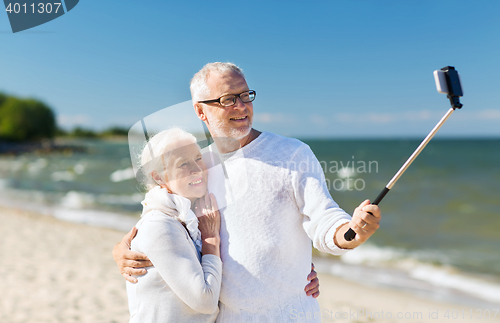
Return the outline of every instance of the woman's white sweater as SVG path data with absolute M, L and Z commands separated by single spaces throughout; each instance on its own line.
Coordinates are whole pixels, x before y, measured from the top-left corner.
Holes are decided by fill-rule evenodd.
M 211 254 L 203 255 L 200 262 L 200 256 L 191 237 L 181 223 L 172 216 L 154 209 L 144 214 L 137 225 L 138 231 L 137 235 L 132 241 L 131 250 L 138 251 L 146 254 L 155 266 L 146 268 L 148 274 L 136 277 L 139 281 L 135 284 L 126 282 L 131 316 L 130 322 L 138 323 L 159 322 L 201 322 L 205 323 L 214 322 L 218 312 L 218 303 L 221 283 L 222 263 L 219 257 Z M 179 197 L 177 206 L 182 207 L 179 202 L 185 207 L 190 204 L 189 200 Z

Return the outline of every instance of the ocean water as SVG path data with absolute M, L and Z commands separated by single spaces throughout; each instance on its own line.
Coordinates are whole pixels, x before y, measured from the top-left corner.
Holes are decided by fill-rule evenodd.
M 377 276 L 381 284 L 397 285 L 421 292 L 420 288 L 426 284 L 440 289 L 446 299 L 458 294 L 472 295 L 486 301 L 500 304 L 500 140 L 445 140 L 433 139 L 379 205 L 383 215 L 380 228 L 367 244 L 341 257 L 342 262 L 330 271 L 341 276 L 342 265 L 356 265 L 360 268 L 383 268 L 385 273 L 395 270 L 405 277 L 407 285 L 395 282 L 397 275 Z M 324 172 L 333 197 L 340 206 L 350 213 L 364 199 L 375 199 L 388 182 L 419 144 L 421 140 L 329 140 L 313 141 L 308 142 L 320 161 L 328 161 L 322 165 L 333 165 Z M 367 271 L 361 271 L 343 270 L 344 274 L 358 281 Z M 336 165 L 342 163 L 344 168 L 336 172 Z M 421 282 L 420 287 L 415 288 L 415 282 Z M 346 175 L 352 179 L 348 184 Z M 371 163 L 371 169 L 365 167 Z
M 340 257 L 323 257 L 317 265 L 319 269 L 348 279 L 406 289 L 432 297 L 478 305 L 500 304 L 500 139 L 443 140 L 433 139 L 380 204 L 383 216 L 380 229 L 365 245 Z M 41 155 L 34 153 L 17 156 L 0 156 L 0 204 L 29 209 L 70 221 L 80 222 L 127 231 L 134 225 L 140 215 L 143 193 L 133 175 L 127 141 L 78 141 L 77 144 L 87 147 L 87 153 L 65 152 Z M 325 172 L 326 181 L 332 196 L 340 206 L 350 214 L 365 199 L 374 199 L 418 145 L 420 140 L 333 140 L 304 140 L 313 149 Z

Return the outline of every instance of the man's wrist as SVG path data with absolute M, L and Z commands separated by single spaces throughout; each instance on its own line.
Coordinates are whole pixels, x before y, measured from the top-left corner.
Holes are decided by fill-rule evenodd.
M 346 222 L 337 228 L 333 238 L 334 242 L 337 247 L 342 249 L 349 250 L 356 248 L 359 244 L 359 243 L 354 240 L 350 241 L 345 240 L 344 235 L 349 229 L 348 222 Z

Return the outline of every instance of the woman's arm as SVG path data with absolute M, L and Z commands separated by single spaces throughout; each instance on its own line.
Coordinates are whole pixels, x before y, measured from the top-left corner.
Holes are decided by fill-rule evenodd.
M 203 254 L 201 266 L 192 241 L 181 224 L 177 220 L 160 215 L 152 215 L 151 219 L 144 221 L 136 238 L 138 246 L 149 258 L 163 279 L 177 296 L 192 309 L 200 313 L 211 314 L 217 309 L 220 290 L 222 271 L 222 263 L 219 257 L 213 254 Z

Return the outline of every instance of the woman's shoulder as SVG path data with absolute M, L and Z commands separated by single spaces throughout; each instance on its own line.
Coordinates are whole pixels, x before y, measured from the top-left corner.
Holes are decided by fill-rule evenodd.
M 136 226 L 140 231 L 141 227 L 144 230 L 167 231 L 179 231 L 183 232 L 184 230 L 183 226 L 180 221 L 173 217 L 158 210 L 152 210 L 144 214 L 143 214 L 141 219 Z
M 134 246 L 141 252 L 145 252 L 151 248 L 151 244 L 159 243 L 159 242 L 170 245 L 177 245 L 186 239 L 186 231 L 182 224 L 176 219 L 157 210 L 153 210 L 143 215 L 143 217 L 139 222 L 137 226 L 138 231 L 136 236 L 132 241 Z
M 190 250 L 192 242 L 186 230 L 178 220 L 159 211 L 153 210 L 143 215 L 142 223 L 137 228 L 137 234 L 131 244 L 132 250 L 141 252 L 147 255 L 152 261 L 154 257 L 162 256 L 160 257 L 169 257 L 178 252 L 184 252 L 181 250 Z

